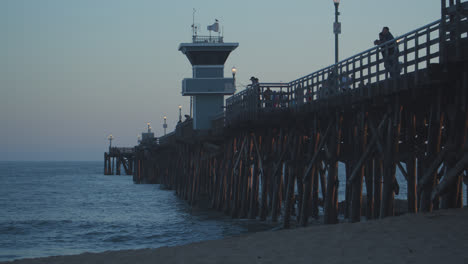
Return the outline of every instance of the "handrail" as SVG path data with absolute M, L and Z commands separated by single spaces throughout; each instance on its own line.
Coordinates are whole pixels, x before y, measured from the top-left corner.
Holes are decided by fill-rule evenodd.
M 381 48 L 386 46 L 387 45 L 399 40 L 424 29 L 432 26 L 437 24 L 441 22 L 441 19 L 440 19 L 433 22 L 419 28 L 415 30 L 409 32 L 403 35 L 396 37 L 393 39 L 381 44 L 377 46 L 375 46 L 357 54 L 349 57 L 340 61 L 337 63 L 330 65 L 310 74 L 307 75 L 299 78 L 288 83 L 289 84 L 293 83 L 313 75 L 326 69 L 329 69 L 335 66 L 340 64 L 345 61 L 347 61 L 360 56 L 369 52 L 373 50 Z
M 385 94 L 396 92 L 401 89 L 408 89 L 409 83 L 418 84 L 421 78 L 420 70 L 429 67 L 429 63 L 442 63 L 441 52 L 450 36 L 441 32 L 446 29 L 442 27 L 442 20 L 439 19 L 379 45 L 373 47 L 307 75 L 286 83 L 261 83 L 254 85 L 250 85 L 244 90 L 226 99 L 226 123 L 229 124 L 238 120 L 255 119 L 259 112 L 277 110 L 277 108 L 286 108 L 293 111 L 304 104 L 319 100 L 324 100 L 354 90 L 361 90 L 360 95 L 367 93 L 367 97 L 372 95 L 371 85 L 385 88 Z M 268 86 L 271 91 L 281 89 L 281 102 L 280 107 L 269 101 L 270 95 L 263 94 Z M 401 76 L 405 76 L 406 85 L 396 85 L 401 80 Z M 448 23 L 447 18 L 443 18 L 444 24 Z
M 171 131 L 173 132 L 168 133 L 165 135 L 158 138 L 159 144 L 160 145 L 170 143 L 172 139 L 175 139 L 175 133 L 176 135 L 175 131 Z

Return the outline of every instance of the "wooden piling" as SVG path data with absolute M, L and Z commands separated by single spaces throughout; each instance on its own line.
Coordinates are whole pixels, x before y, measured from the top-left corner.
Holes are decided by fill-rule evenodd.
M 443 116 L 440 110 L 440 98 L 436 98 L 437 103 L 433 105 L 430 112 L 428 132 L 427 141 L 427 155 L 425 161 L 426 167 L 429 167 L 434 160 L 436 160 L 437 155 L 440 150 L 441 139 L 443 120 Z M 420 210 L 424 212 L 428 212 L 432 211 L 433 207 L 433 202 L 431 198 L 432 191 L 436 185 L 437 177 L 437 171 L 435 171 L 428 180 L 422 185 L 422 189 L 420 203 Z
M 352 183 L 352 199 L 351 222 L 359 222 L 361 215 L 361 209 L 363 181 L 364 174 L 365 170 L 365 166 L 358 163 L 359 153 L 363 153 L 366 148 L 367 138 L 367 123 L 365 119 L 364 112 L 361 112 L 361 116 L 359 117 L 358 124 L 354 128 L 355 148 L 354 146 L 356 160 L 355 164 L 360 167 L 359 171 L 357 176 Z
M 406 160 L 407 180 L 407 190 L 408 212 L 411 213 L 417 213 L 417 187 L 416 158 L 416 144 L 415 140 L 416 134 L 416 115 L 410 112 L 407 116 L 407 123 L 406 142 L 410 147 L 411 152 Z
M 324 224 L 334 224 L 338 223 L 337 212 L 338 202 L 336 198 L 338 190 L 338 159 L 340 147 L 341 133 L 341 128 L 342 118 L 340 114 L 336 113 L 334 118 L 332 119 L 334 123 L 329 141 L 327 145 L 328 145 L 329 154 L 327 164 L 328 162 L 328 169 L 327 188 L 324 207 L 325 214 L 324 219 Z
M 368 220 L 374 218 L 374 200 L 373 190 L 374 182 L 373 184 L 374 176 L 373 174 L 374 170 L 374 160 L 372 159 L 367 162 L 367 164 L 365 170 L 366 195 L 366 217 Z

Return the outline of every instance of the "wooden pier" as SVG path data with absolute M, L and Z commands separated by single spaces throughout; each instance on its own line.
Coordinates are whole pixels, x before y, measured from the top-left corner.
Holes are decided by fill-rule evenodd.
M 468 164 L 468 6 L 467 2 L 442 0 L 442 19 L 403 35 L 387 43 L 370 49 L 289 83 L 262 83 L 253 85 L 227 99 L 225 111 L 212 121 L 213 129 L 198 131 L 192 129 L 192 119 L 178 124 L 175 131 L 150 143 L 141 144 L 135 148 L 133 179 L 136 183 L 161 183 L 176 191 L 177 195 L 192 204 L 208 199 L 213 207 L 234 217 L 280 221 L 288 228 L 292 223 L 306 225 L 311 218 L 319 218 L 319 207 L 323 207 L 325 224 L 337 223 L 339 212 L 352 222 L 360 221 L 362 215 L 369 219 L 395 215 L 395 194 L 399 193 L 399 183 L 395 176 L 398 169 L 404 177 L 408 186 L 406 211 L 411 213 L 426 212 L 441 208 L 457 208 L 463 205 L 462 183 L 467 184 Z M 345 202 L 339 207 L 338 194 L 339 180 L 338 175 L 339 163 L 344 164 L 346 179 Z M 392 45 L 397 47 L 393 61 L 395 67 L 388 67 L 389 59 L 382 56 Z M 362 198 L 364 186 L 366 190 L 366 197 Z
M 134 148 L 126 148 L 110 147 L 109 152 L 104 153 L 104 175 L 121 175 L 121 168 L 123 167 L 126 175 L 133 175 L 133 166 L 135 158 L 135 153 Z

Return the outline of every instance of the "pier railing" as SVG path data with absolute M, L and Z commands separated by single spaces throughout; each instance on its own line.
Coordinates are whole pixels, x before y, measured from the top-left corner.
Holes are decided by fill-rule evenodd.
M 453 45 L 466 42 L 467 36 L 467 18 L 459 18 L 454 24 L 454 19 L 447 16 L 443 20 L 438 20 L 417 29 L 374 47 L 310 74 L 285 84 L 281 83 L 261 83 L 254 85 L 250 85 L 244 90 L 226 99 L 226 124 L 230 125 L 239 121 L 249 121 L 256 120 L 258 113 L 276 111 L 295 111 L 305 104 L 312 104 L 318 101 L 327 100 L 340 96 L 356 96 L 362 99 L 379 94 L 391 94 L 411 87 L 415 87 L 423 81 L 425 72 L 431 65 L 441 63 L 441 49 L 449 49 Z
M 287 108 L 291 98 L 291 91 L 288 83 L 261 83 L 253 85 L 248 85 L 246 89 L 226 99 L 226 107 L 225 122 L 227 126 L 238 121 L 254 120 L 258 118 L 258 113 L 264 109 L 277 110 L 279 111 Z M 269 90 L 269 92 L 265 91 Z
M 167 144 L 171 144 L 175 143 L 176 137 L 176 132 L 174 131 L 158 138 L 158 144 L 161 145 Z
M 211 120 L 212 134 L 215 135 L 222 135 L 225 125 L 225 113 L 226 112 L 222 111 L 217 114 L 213 116 L 213 117 Z
M 111 147 L 109 153 L 111 155 L 133 155 L 135 150 L 134 149 L 133 147 Z

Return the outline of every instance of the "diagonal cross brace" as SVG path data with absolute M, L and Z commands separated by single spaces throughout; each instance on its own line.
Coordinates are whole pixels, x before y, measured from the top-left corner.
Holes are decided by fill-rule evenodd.
M 379 151 L 379 152 L 383 153 L 383 148 L 380 142 L 380 139 L 378 131 L 381 130 L 381 129 L 387 118 L 386 114 L 384 117 L 379 124 L 379 125 L 377 129 L 373 126 L 372 122 L 368 122 L 371 124 L 370 126 L 373 133 L 373 136 L 371 141 L 367 147 L 364 153 L 359 160 L 353 170 L 347 182 L 347 184 L 351 184 L 358 172 L 362 166 L 374 149 L 376 144 L 377 144 Z

